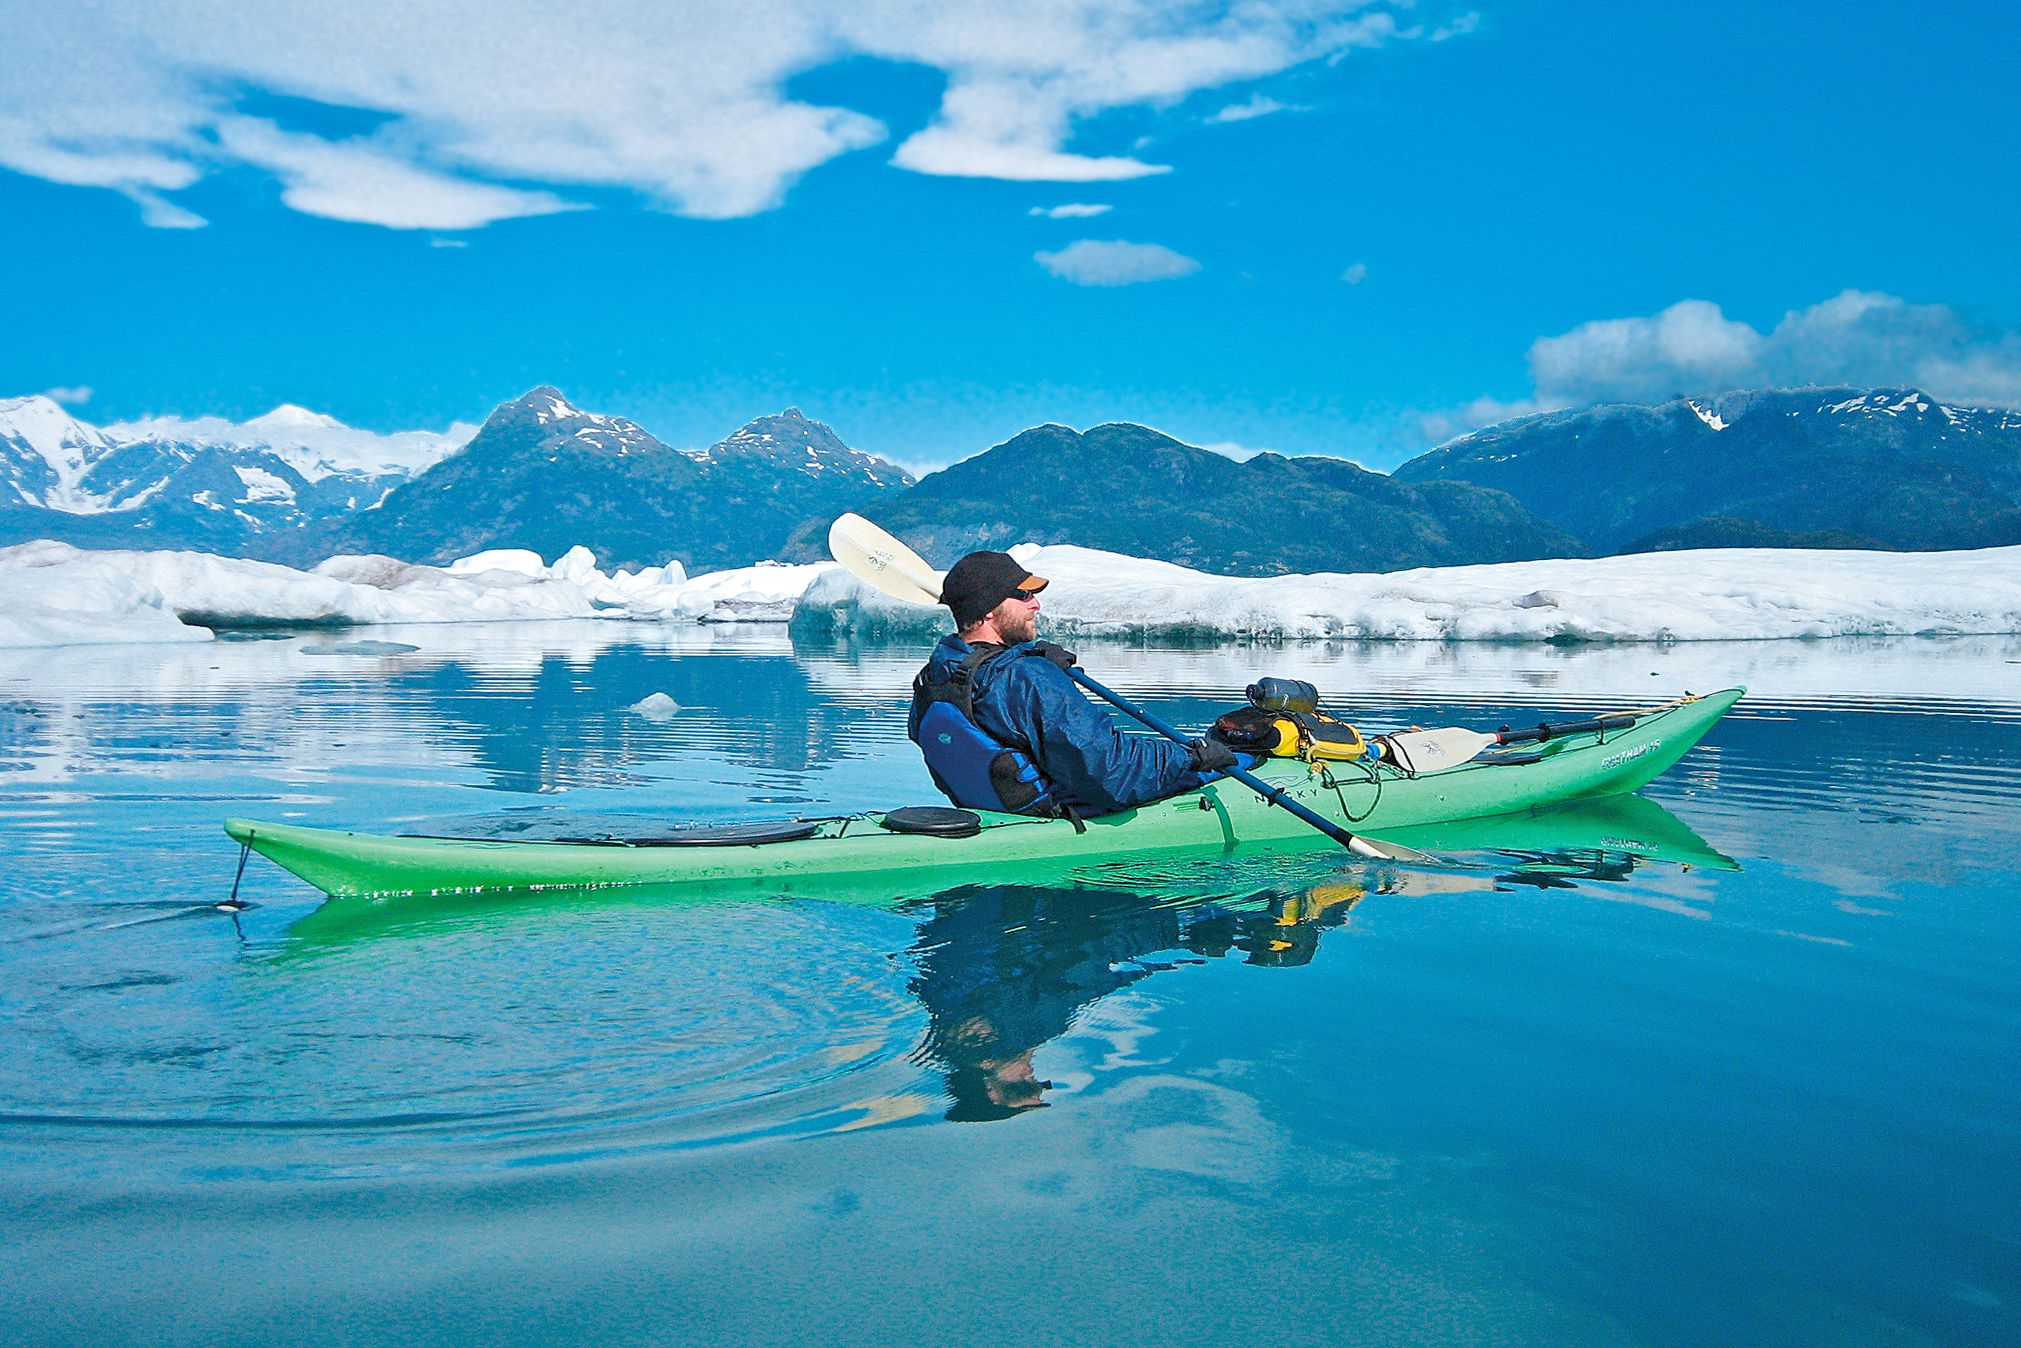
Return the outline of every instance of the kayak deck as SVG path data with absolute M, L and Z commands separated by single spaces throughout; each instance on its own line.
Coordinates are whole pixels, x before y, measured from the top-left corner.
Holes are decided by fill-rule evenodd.
M 1298 819 L 1234 781 L 1220 780 L 1193 791 L 1073 826 L 1069 821 L 981 812 L 981 831 L 963 839 L 892 832 L 880 813 L 800 822 L 784 841 L 684 843 L 676 829 L 654 839 L 584 841 L 386 836 L 238 819 L 225 820 L 226 834 L 334 897 L 454 893 L 641 885 L 774 885 L 795 890 L 803 880 L 923 869 L 1009 873 L 1026 864 L 1093 861 L 1149 852 L 1220 851 L 1239 844 L 1286 842 L 1333 845 Z M 1255 769 L 1268 786 L 1351 831 L 1376 837 L 1417 826 L 1521 811 L 1550 803 L 1633 791 L 1653 780 L 1686 753 L 1745 691 L 1733 689 L 1648 710 L 1627 727 L 1569 734 L 1499 757 L 1493 752 L 1436 772 L 1409 773 L 1390 763 L 1311 763 L 1273 758 Z

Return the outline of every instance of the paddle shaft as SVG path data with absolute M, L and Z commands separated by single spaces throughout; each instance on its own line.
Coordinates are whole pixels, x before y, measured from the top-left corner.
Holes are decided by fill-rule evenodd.
M 1495 743 L 1503 745 L 1535 741 L 1539 742 L 1569 734 L 1594 732 L 1630 727 L 1639 720 L 1639 716 L 1632 713 L 1616 713 L 1580 721 L 1555 724 L 1541 724 L 1533 728 L 1513 731 L 1505 728 L 1492 737 Z
M 1239 766 L 1232 766 L 1224 771 L 1229 776 L 1255 791 L 1269 804 L 1281 807 L 1344 847 L 1364 854 L 1377 853 L 1354 835 L 1288 797 L 1282 789 L 1272 787 Z M 1190 742 L 1175 729 L 1092 678 L 1077 666 L 1066 671 L 1076 682 L 1158 734 L 1176 743 L 1190 747 Z

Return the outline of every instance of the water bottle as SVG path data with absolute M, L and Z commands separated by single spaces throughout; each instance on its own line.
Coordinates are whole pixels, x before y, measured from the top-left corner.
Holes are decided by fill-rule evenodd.
M 1262 710 L 1272 712 L 1316 712 L 1319 705 L 1319 692 L 1313 684 L 1303 681 L 1272 677 L 1266 677 L 1247 687 L 1246 694 L 1251 704 Z

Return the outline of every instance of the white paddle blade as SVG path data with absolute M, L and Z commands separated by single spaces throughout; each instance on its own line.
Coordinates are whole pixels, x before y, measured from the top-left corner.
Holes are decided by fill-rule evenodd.
M 1458 728 L 1398 732 L 1384 737 L 1385 744 L 1399 766 L 1415 774 L 1427 774 L 1458 766 L 1482 751 L 1499 743 L 1497 736 Z
M 1349 851 L 1368 857 L 1415 864 L 1441 864 L 1440 859 L 1429 854 L 1404 845 L 1370 839 L 1355 834 L 1349 844 Z
M 859 515 L 845 512 L 832 523 L 828 539 L 831 555 L 850 573 L 877 590 L 905 602 L 927 606 L 939 605 L 942 577 L 919 556 L 887 532 Z

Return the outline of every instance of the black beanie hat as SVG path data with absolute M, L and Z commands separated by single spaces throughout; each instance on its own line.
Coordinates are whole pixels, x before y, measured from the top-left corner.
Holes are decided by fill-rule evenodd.
M 951 609 L 958 630 L 967 628 L 982 620 L 1000 603 L 1019 591 L 1035 592 L 1044 588 L 1049 581 L 1032 575 L 1009 554 L 996 551 L 978 551 L 962 557 L 945 576 L 939 601 Z

